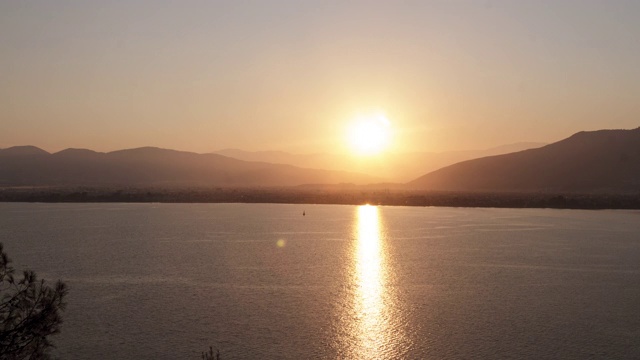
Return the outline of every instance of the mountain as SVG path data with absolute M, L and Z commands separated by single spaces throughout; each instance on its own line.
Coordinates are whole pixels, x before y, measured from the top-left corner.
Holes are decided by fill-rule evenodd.
M 533 148 L 544 146 L 544 143 L 522 142 L 483 150 L 454 151 L 437 153 L 431 152 L 420 152 L 388 154 L 383 157 L 365 158 L 323 153 L 311 154 L 295 154 L 279 151 L 261 151 L 253 152 L 236 149 L 225 149 L 214 153 L 242 160 L 294 165 L 299 167 L 316 168 L 344 171 L 354 171 L 369 174 L 389 181 L 400 182 L 406 182 L 428 172 L 462 161 L 482 157 L 501 154 Z
M 632 130 L 604 130 L 588 132 L 580 132 L 564 140 L 539 148 L 461 162 L 429 173 L 407 184 L 408 188 L 431 190 L 456 191 L 564 192 L 608 192 L 612 193 L 625 192 L 640 192 L 640 128 Z
M 324 157 L 328 154 L 293 154 L 281 151 L 247 151 L 239 149 L 222 149 L 224 150 L 215 151 L 214 153 L 241 160 L 250 161 L 266 162 L 271 163 L 286 164 L 298 166 L 303 166 L 307 164 L 314 164 L 321 160 Z
M 34 146 L 15 146 L 8 148 L 4 149 L 0 149 L 0 155 L 7 156 L 23 156 L 44 155 L 48 155 L 49 153 L 41 149 Z
M 335 184 L 340 183 L 366 184 L 380 181 L 373 177 L 352 172 L 305 169 L 294 166 L 244 161 L 215 154 L 202 154 L 148 147 L 102 153 L 84 149 L 68 149 L 52 154 L 33 146 L 22 146 L 0 150 L 0 186 L 72 186 L 76 185 L 93 186 L 269 186 L 292 186 L 313 183 Z

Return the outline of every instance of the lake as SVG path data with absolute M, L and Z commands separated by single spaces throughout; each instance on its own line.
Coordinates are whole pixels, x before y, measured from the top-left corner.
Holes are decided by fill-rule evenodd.
M 196 359 L 211 345 L 220 350 L 222 359 L 581 359 L 640 359 L 640 212 L 531 209 L 494 209 L 252 204 L 46 204 L 0 203 L 0 239 L 17 269 L 29 268 L 50 282 L 61 279 L 71 287 L 61 333 L 52 338 L 58 349 L 54 353 L 64 359 Z

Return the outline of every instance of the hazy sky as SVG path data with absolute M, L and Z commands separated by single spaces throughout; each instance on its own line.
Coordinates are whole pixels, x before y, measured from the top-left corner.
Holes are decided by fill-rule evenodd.
M 0 0 L 0 147 L 32 143 L 51 152 L 74 146 L 104 151 L 148 145 L 201 152 L 233 147 L 249 150 L 283 150 L 297 152 L 343 151 L 345 125 L 359 113 L 385 111 L 395 130 L 393 151 L 475 149 L 522 141 L 556 141 L 578 131 L 606 128 L 634 128 L 640 126 L 640 1 L 583 0 L 479 1 L 264 1 L 42 0 Z

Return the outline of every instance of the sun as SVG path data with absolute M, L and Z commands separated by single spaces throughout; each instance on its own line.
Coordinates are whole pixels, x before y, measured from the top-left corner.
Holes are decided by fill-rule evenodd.
M 347 140 L 352 150 L 359 155 L 375 155 L 380 153 L 386 149 L 389 144 L 391 135 L 390 122 L 384 114 L 372 114 L 374 115 L 359 116 L 352 122 L 348 128 L 347 135 Z

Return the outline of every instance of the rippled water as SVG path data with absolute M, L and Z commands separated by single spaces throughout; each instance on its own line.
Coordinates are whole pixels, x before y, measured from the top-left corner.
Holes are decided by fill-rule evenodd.
M 226 204 L 5 204 L 0 204 L 0 238 L 17 268 L 30 267 L 47 280 L 62 279 L 71 287 L 62 333 L 53 338 L 63 359 L 196 359 L 210 344 L 220 349 L 223 359 L 392 359 L 508 359 L 640 359 L 640 213 L 628 211 L 529 210 Z

